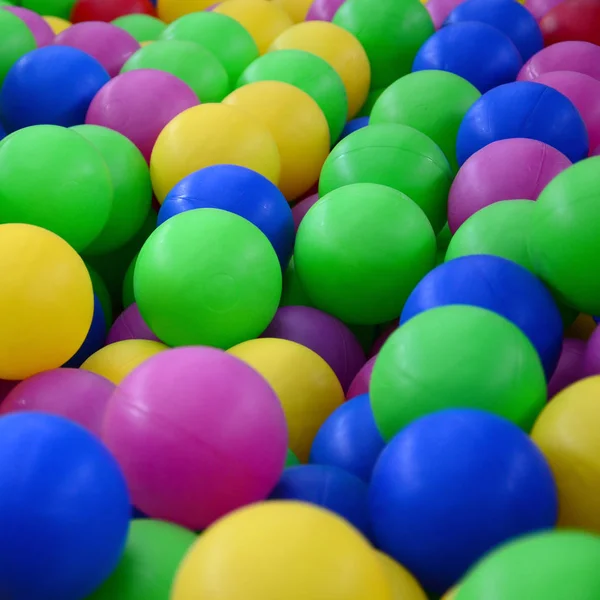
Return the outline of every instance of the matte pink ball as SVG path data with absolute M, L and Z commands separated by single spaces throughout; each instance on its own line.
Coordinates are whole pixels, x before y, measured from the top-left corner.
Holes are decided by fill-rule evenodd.
M 292 214 L 294 222 L 296 233 L 302 220 L 307 213 L 313 205 L 317 202 L 319 198 L 318 194 L 315 194 L 303 199 L 296 204 L 292 209 Z
M 426 7 L 431 17 L 435 27 L 437 29 L 441 28 L 446 19 L 449 15 L 463 0 L 430 0 L 426 3 Z
M 344 0 L 313 0 L 313 1 L 307 13 L 305 20 L 309 21 L 315 20 L 331 22 L 336 13 L 344 2 Z
M 115 321 L 110 330 L 107 338 L 106 345 L 112 344 L 120 341 L 136 339 L 155 341 L 160 341 L 150 329 L 143 319 L 138 308 L 136 302 L 127 307 Z
M 587 343 L 586 349 L 583 360 L 583 376 L 586 377 L 600 375 L 600 329 L 598 326 L 592 334 Z
M 40 411 L 62 416 L 79 424 L 98 436 L 108 401 L 115 389 L 115 385 L 103 377 L 85 370 L 66 368 L 60 368 L 37 374 L 19 383 L 8 395 L 0 407 L 0 414 L 25 411 Z
M 586 343 L 582 340 L 571 338 L 564 338 L 562 350 L 557 367 L 548 384 L 548 398 L 551 399 L 564 389 L 577 381 L 583 377 L 583 362 L 586 349 Z
M 363 394 L 368 393 L 372 373 L 375 361 L 378 356 L 374 356 L 365 363 L 352 382 L 346 394 L 346 398 L 350 399 Z
M 1 8 L 12 13 L 21 19 L 29 28 L 35 39 L 37 47 L 47 46 L 53 42 L 55 36 L 53 31 L 46 21 L 39 15 L 33 11 L 21 7 L 4 5 Z
M 54 44 L 73 47 L 85 52 L 98 60 L 107 71 L 111 77 L 116 77 L 125 63 L 141 46 L 128 32 L 109 23 L 92 21 L 74 24 L 54 38 Z
M 526 0 L 525 5 L 526 7 L 533 15 L 538 21 L 548 12 L 564 0 Z
M 156 70 L 141 69 L 128 72 L 119 75 L 106 84 L 97 94 L 90 105 L 86 118 L 86 124 L 100 125 L 117 131 L 132 141 L 149 161 L 155 142 L 163 128 L 177 115 L 199 103 L 196 95 L 188 85 L 170 73 Z
M 242 506 L 265 499 L 279 479 L 284 466 L 287 448 L 287 432 L 284 414 L 277 396 L 261 375 L 239 359 L 218 349 L 196 346 L 168 350 L 149 359 L 124 379 L 111 398 L 106 411 L 102 437 L 122 467 L 135 506 L 149 517 L 170 521 L 194 530 L 203 529 L 222 516 Z
M 558 174 L 571 165 L 569 159 L 556 149 L 536 140 L 518 138 L 497 141 L 484 147 L 469 158 L 460 169 L 451 187 L 448 202 L 448 222 L 450 230 L 454 233 L 468 218 L 483 208 L 498 201 L 514 199 L 535 200 L 547 184 Z

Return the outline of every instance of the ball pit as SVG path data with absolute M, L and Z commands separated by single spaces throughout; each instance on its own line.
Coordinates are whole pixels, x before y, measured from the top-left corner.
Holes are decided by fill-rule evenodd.
M 48 23 L 46 23 L 42 17 L 36 13 L 20 6 L 3 6 L 0 9 L 12 13 L 25 23 L 33 35 L 38 48 L 46 46 L 52 43 L 54 39 L 54 33 Z
M 2 84 L 7 74 L 14 63 L 24 55 L 36 48 L 36 41 L 28 27 L 19 18 L 7 11 L 0 10 L 0 85 Z

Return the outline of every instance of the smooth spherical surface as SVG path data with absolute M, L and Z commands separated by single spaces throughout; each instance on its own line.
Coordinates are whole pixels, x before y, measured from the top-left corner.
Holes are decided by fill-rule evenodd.
M 293 23 L 299 23 L 304 21 L 310 6 L 311 6 L 312 0 L 273 0 L 274 3 L 285 11 L 291 19 Z
M 461 3 L 461 0 L 428 0 L 425 5 L 431 17 L 436 30 L 442 28 L 448 15 Z
M 98 297 L 94 294 L 94 308 L 92 321 L 85 338 L 83 342 L 75 354 L 62 366 L 66 368 L 77 368 L 94 353 L 104 346 L 107 330 L 107 323 L 102 306 Z
M 392 600 L 427 600 L 427 596 L 413 575 L 401 565 L 384 553 L 378 552 L 377 554 L 383 566 L 389 582 L 392 588 Z
M 573 338 L 565 338 L 563 342 L 561 354 L 558 364 L 554 373 L 548 384 L 548 398 L 551 399 L 563 390 L 584 377 L 585 370 L 586 344 L 584 341 Z
M 264 379 L 240 360 L 219 350 L 205 347 L 191 347 L 170 350 L 147 361 L 124 380 L 110 400 L 103 425 L 103 439 L 121 465 L 131 491 L 133 504 L 150 517 L 167 520 L 195 530 L 203 529 L 224 515 L 244 505 L 263 500 L 275 485 L 283 469 L 287 446 L 287 432 L 283 411 L 275 393 Z M 148 419 L 139 419 L 140 413 L 148 415 Z
M 596 45 L 600 45 L 600 6 L 596 0 L 565 0 L 549 10 L 540 20 L 540 27 L 544 37 L 544 41 L 546 46 L 566 41 L 585 41 Z
M 155 17 L 144 14 L 131 14 L 115 19 L 112 24 L 126 31 L 140 43 L 148 41 L 155 41 L 167 27 L 165 23 Z
M 550 10 L 564 0 L 526 0 L 524 4 L 525 6 L 531 13 L 538 22 L 549 10 Z
M 377 545 L 411 571 L 425 588 L 439 594 L 443 593 L 456 583 L 475 562 L 500 543 L 533 531 L 551 528 L 556 522 L 558 509 L 556 486 L 549 466 L 541 452 L 523 431 L 509 421 L 483 411 L 454 409 L 426 416 L 414 422 L 399 433 L 383 451 L 374 469 L 369 494 L 370 515 Z
M 314 0 L 309 9 L 306 16 L 306 21 L 325 21 L 330 22 L 343 3 L 343 0 Z
M 214 4 L 214 0 L 157 0 L 156 4 L 159 18 L 166 23 L 171 23 L 177 19 L 182 18 L 190 14 L 197 14 L 201 11 L 205 11 Z
M 74 48 L 58 46 L 50 46 L 29 52 L 16 62 L 7 74 L 0 92 L 0 112 L 2 116 L 2 123 L 8 132 L 38 124 L 51 124 L 69 127 L 83 123 L 89 106 L 96 94 L 109 80 L 109 75 L 98 61 L 84 52 Z
M 448 71 L 464 78 L 483 93 L 495 87 L 515 80 L 523 64 L 520 53 L 509 37 L 494 27 L 481 22 L 464 22 L 443 27 L 427 40 L 421 47 L 414 60 L 413 71 L 432 70 Z
M 50 16 L 63 20 L 69 19 L 75 0 L 23 0 L 20 5 L 41 15 L 45 15 L 45 20 Z
M 19 6 L 2 6 L 0 9 L 12 13 L 25 23 L 35 38 L 36 46 L 40 48 L 51 44 L 54 38 L 54 33 L 48 23 L 38 14 L 32 10 Z
M 368 393 L 369 389 L 372 372 L 377 356 L 372 356 L 365 364 L 358 373 L 350 386 L 346 395 L 347 400 L 359 396 Z
M 4 10 L 0 10 L 0 87 L 12 65 L 24 55 L 36 48 L 36 43 L 32 33 L 22 20 L 9 12 Z
M 572 162 L 576 162 L 587 156 L 589 151 L 588 135 L 585 124 L 577 109 L 568 98 L 550 87 L 534 82 L 514 82 L 496 88 L 483 95 L 468 111 L 460 127 L 457 139 L 457 158 L 461 165 L 478 150 L 495 141 L 512 138 L 524 138 L 538 140 L 558 150 Z
M 159 341 L 158 339 L 150 329 L 143 319 L 138 309 L 137 304 L 133 303 L 126 308 L 116 320 L 110 329 L 108 336 L 106 340 L 107 345 L 126 340 L 142 340 Z
M 73 24 L 69 21 L 58 17 L 50 16 L 45 16 L 44 19 L 50 26 L 54 34 L 57 35 L 69 28 Z
M 241 359 L 261 374 L 272 387 L 279 399 L 285 413 L 289 434 L 289 448 L 294 452 L 301 462 L 307 462 L 314 437 L 325 420 L 344 400 L 343 390 L 333 371 L 322 358 L 308 348 L 288 340 L 262 338 L 243 343 L 230 349 L 229 353 Z
M 71 15 L 71 19 L 73 23 L 77 23 L 87 21 L 97 21 L 110 22 L 122 16 L 130 14 L 142 14 L 155 15 L 156 13 L 152 0 L 77 0 L 73 8 Z
M 363 324 L 379 324 L 398 317 L 406 299 L 419 280 L 433 267 L 435 258 L 435 237 L 427 218 L 417 205 L 403 194 L 385 186 L 362 183 L 340 188 L 321 198 L 303 219 L 298 231 L 295 249 L 295 263 L 302 286 L 317 307 L 348 323 Z
M 585 352 L 583 359 L 583 373 L 585 376 L 600 375 L 600 330 L 597 326 L 587 341 Z
M 187 555 L 178 571 L 172 592 L 172 600 L 276 600 L 316 600 L 320 598 L 331 600 L 392 600 L 390 586 L 377 556 L 367 541 L 352 527 L 339 517 L 320 508 L 297 502 L 275 501 L 248 507 L 226 517 L 202 535 Z M 255 544 L 247 542 L 254 539 L 262 541 Z
M 3 488 L 11 491 L 0 500 L 0 526 L 4 532 L 0 544 L 0 577 L 4 594 L 13 599 L 45 598 L 49 600 L 73 600 L 86 597 L 108 577 L 119 561 L 126 539 L 131 509 L 126 484 L 115 460 L 97 438 L 81 427 L 61 417 L 36 412 L 5 416 L 0 419 L 0 481 Z
M 156 197 L 162 203 L 173 187 L 188 175 L 205 167 L 218 164 L 228 164 L 246 167 L 259 173 L 277 185 L 279 179 L 281 162 L 277 144 L 267 126 L 258 121 L 245 111 L 236 107 L 222 104 L 206 104 L 187 110 L 169 122 L 157 139 L 151 159 L 151 176 Z M 225 144 L 224 140 L 236 139 L 236 144 Z
M 369 125 L 370 121 L 370 116 L 361 116 L 363 117 L 358 117 L 351 120 L 346 123 L 337 141 L 340 141 L 352 133 Z

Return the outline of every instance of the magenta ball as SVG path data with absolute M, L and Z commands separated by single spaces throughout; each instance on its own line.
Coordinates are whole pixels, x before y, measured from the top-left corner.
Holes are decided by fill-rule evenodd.
M 533 15 L 538 21 L 544 16 L 551 10 L 564 0 L 526 0 L 525 5 L 526 7 Z
M 360 344 L 354 335 L 346 325 L 331 315 L 314 308 L 302 306 L 286 306 L 278 309 L 272 321 L 261 337 L 284 339 L 298 343 L 312 350 L 327 362 L 337 376 L 344 390 L 348 389 L 353 380 L 367 360 Z
M 21 382 L 16 381 L 4 380 L 0 379 L 0 402 L 2 402 L 17 384 Z
M 600 375 L 600 327 L 597 327 L 592 334 L 587 343 L 586 349 L 583 360 L 583 376 L 586 377 Z
M 378 335 L 373 344 L 370 350 L 369 357 L 370 358 L 378 354 L 381 349 L 383 345 L 391 335 L 391 334 L 395 332 L 399 325 L 397 321 L 386 326 L 383 331 Z
M 567 41 L 551 45 L 545 48 L 532 57 L 522 68 L 517 78 L 519 80 L 528 80 L 533 81 L 543 74 L 554 71 L 573 71 L 585 74 L 600 80 L 600 47 L 586 41 Z
M 497 141 L 483 148 L 471 156 L 460 169 L 451 187 L 448 202 L 448 222 L 450 230 L 454 233 L 468 218 L 483 208 L 498 201 L 514 199 L 535 200 L 547 184 L 559 173 L 570 166 L 571 162 L 560 152 L 554 148 L 536 140 L 517 138 Z
M 97 94 L 90 105 L 86 118 L 86 124 L 98 125 L 117 131 L 129 139 L 137 146 L 148 162 L 155 142 L 163 128 L 178 114 L 198 104 L 197 96 L 187 84 L 173 75 L 164 71 L 142 69 L 128 72 L 119 75 L 106 84 Z
M 194 530 L 203 529 L 222 516 L 242 506 L 265 499 L 278 481 L 285 463 L 287 448 L 287 432 L 284 414 L 276 394 L 262 376 L 236 357 L 214 348 L 195 346 L 168 350 L 150 358 L 124 379 L 111 398 L 106 410 L 102 434 L 103 439 L 120 464 L 127 480 L 134 505 L 148 517 L 166 520 Z
M 45 20 L 39 15 L 31 10 L 16 6 L 10 6 L 6 5 L 1 8 L 8 11 L 9 11 L 21 19 L 28 27 L 32 33 L 36 42 L 37 47 L 41 47 L 46 46 L 52 43 L 55 37 L 54 32 Z
M 583 364 L 586 347 L 586 343 L 582 340 L 571 338 L 564 338 L 563 343 L 562 350 L 557 367 L 548 384 L 548 398 L 551 399 L 562 390 L 574 383 L 583 377 Z
M 85 370 L 66 368 L 60 368 L 37 374 L 19 383 L 8 395 L 0 407 L 0 414 L 25 411 L 41 411 L 61 416 L 77 423 L 99 436 L 102 422 L 108 401 L 115 389 L 114 384 L 101 376 Z
M 310 6 L 305 19 L 307 21 L 317 20 L 320 21 L 331 21 L 345 0 L 314 0 Z
M 54 38 L 54 44 L 73 47 L 85 52 L 98 60 L 107 71 L 111 77 L 115 77 L 129 58 L 140 48 L 140 44 L 126 31 L 109 23 L 101 22 L 81 22 L 69 27 Z
M 296 204 L 292 209 L 292 214 L 294 222 L 296 233 L 302 220 L 312 206 L 317 202 L 319 198 L 318 194 L 315 194 L 303 199 Z
M 426 5 L 435 27 L 437 29 L 441 28 L 443 24 L 449 15 L 463 0 L 429 0 Z
M 600 144 L 591 154 L 591 156 L 599 156 L 600 154 Z
M 366 362 L 357 374 L 351 384 L 346 394 L 346 398 L 349 399 L 368 393 L 372 373 L 375 361 L 378 356 L 373 356 Z
M 137 339 L 141 340 L 160 341 L 150 329 L 143 319 L 138 308 L 136 303 L 133 303 L 123 311 L 113 324 L 110 330 L 106 341 L 106 345 L 112 344 L 120 341 Z

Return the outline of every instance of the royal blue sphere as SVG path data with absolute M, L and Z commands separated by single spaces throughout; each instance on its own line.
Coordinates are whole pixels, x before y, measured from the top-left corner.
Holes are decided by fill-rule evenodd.
M 340 141 L 352 133 L 369 125 L 370 120 L 370 116 L 362 116 L 347 122 L 342 132 L 338 141 Z
M 5 79 L 0 94 L 0 113 L 2 122 L 7 132 L 12 132 L 28 126 L 43 124 L 50 124 L 68 127 L 83 124 L 90 104 L 96 94 L 111 78 L 99 62 L 91 56 L 77 49 L 65 46 L 47 46 L 27 53 L 12 66 Z
M 376 426 L 368 394 L 364 394 L 353 398 L 344 403 L 334 411 L 322 425 L 313 441 L 310 457 L 311 464 L 329 465 L 340 468 L 358 477 L 366 482 L 370 481 L 373 468 L 385 444 Z
M 395 436 L 383 452 L 374 469 L 369 495 L 370 515 L 377 546 L 412 572 L 429 592 L 443 594 L 454 585 L 476 561 L 499 544 L 524 534 L 553 527 L 557 519 L 558 505 L 556 487 L 551 470 L 542 453 L 525 433 L 511 422 L 493 414 L 478 410 L 454 409 L 434 413 L 413 422 Z
M 425 42 L 416 55 L 413 65 L 413 71 L 432 70 L 439 70 L 451 72 L 467 80 L 483 94 L 495 87 L 515 80 L 523 64 L 519 51 L 509 37 L 499 30 L 485 23 L 473 22 L 466 22 L 447 26 L 440 29 Z
M 120 559 L 127 536 L 131 511 L 129 496 L 124 478 L 115 460 L 99 439 L 78 425 L 61 417 L 37 412 L 23 412 L 5 416 L 0 419 L 0 511 L 0 596 L 12 600 L 80 600 L 89 596 L 113 571 Z
M 106 339 L 107 331 L 107 325 L 102 306 L 97 296 L 94 293 L 94 309 L 92 321 L 87 335 L 82 345 L 75 355 L 63 366 L 71 368 L 79 368 L 90 356 L 103 347 Z
M 265 234 L 273 246 L 282 266 L 286 267 L 292 255 L 295 235 L 295 229 L 291 209 L 285 198 L 276 186 L 262 175 L 250 169 L 234 165 L 213 165 L 188 175 L 170 191 L 160 209 L 157 222 L 159 226 L 171 217 L 189 210 L 203 208 L 214 208 L 223 210 L 239 215 L 252 223 Z
M 458 5 L 450 14 L 446 20 L 445 25 L 467 22 L 482 22 L 498 29 L 510 38 L 517 48 L 524 62 L 542 49 L 544 45 L 543 35 L 535 18 L 529 10 L 514 0 L 468 0 Z
M 465 116 L 460 126 L 457 138 L 457 159 L 461 165 L 477 151 L 495 141 L 514 138 L 524 138 L 537 140 L 554 147 L 574 162 L 587 157 L 589 149 L 587 129 L 580 114 L 570 100 L 556 90 L 542 84 L 534 82 L 519 81 L 500 86 L 486 93 L 474 103 Z

